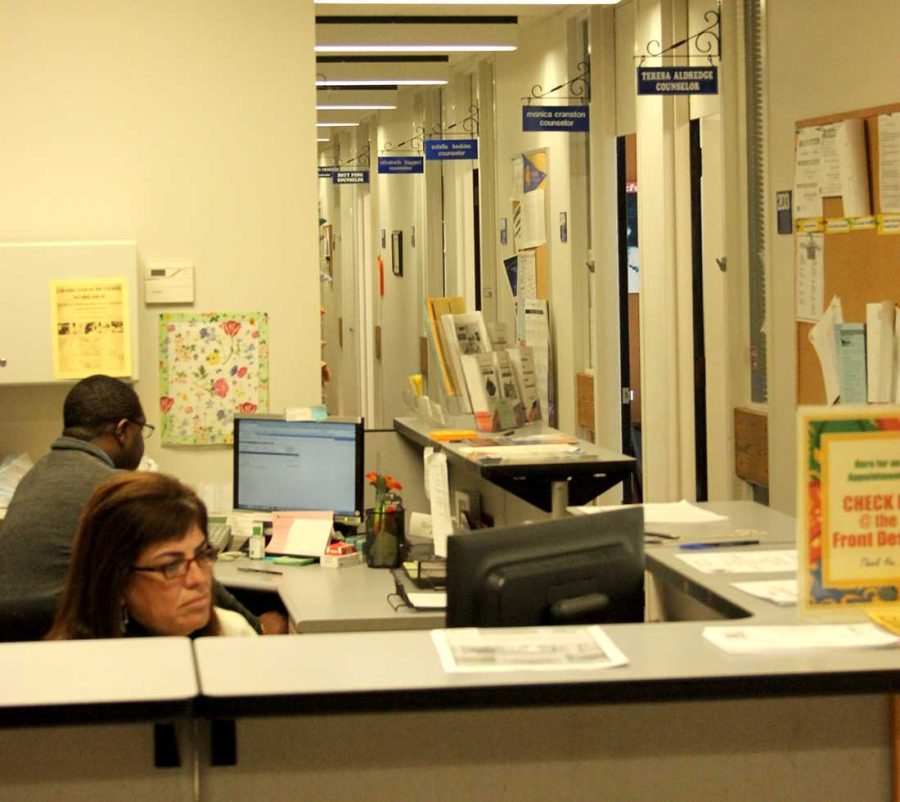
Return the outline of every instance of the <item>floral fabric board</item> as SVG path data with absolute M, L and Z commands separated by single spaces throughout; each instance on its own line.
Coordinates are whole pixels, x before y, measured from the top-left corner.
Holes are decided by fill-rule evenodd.
M 233 442 L 233 417 L 235 413 L 247 414 L 268 411 L 268 344 L 267 317 L 265 313 L 165 313 L 160 315 L 159 342 L 160 370 L 160 402 L 163 445 L 194 445 L 229 444 Z

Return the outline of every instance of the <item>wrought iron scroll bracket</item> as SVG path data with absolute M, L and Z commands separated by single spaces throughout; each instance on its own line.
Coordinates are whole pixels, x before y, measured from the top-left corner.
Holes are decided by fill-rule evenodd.
M 468 116 L 462 119 L 445 126 L 438 124 L 433 125 L 427 135 L 431 137 L 458 136 L 479 136 L 479 109 L 477 105 L 470 105 Z
M 647 59 L 708 59 L 711 65 L 714 59 L 721 60 L 721 12 L 719 7 L 704 13 L 704 19 L 707 24 L 705 28 L 680 40 L 665 48 L 661 44 L 658 40 L 652 40 L 646 46 L 646 53 L 634 57 L 641 67 Z M 694 52 L 682 53 L 672 52 L 686 45 L 690 49 L 692 44 Z
M 395 145 L 389 141 L 385 141 L 384 145 L 381 149 L 381 154 L 394 152 L 417 153 L 421 153 L 423 149 L 423 143 L 425 131 L 423 126 L 414 126 L 414 135 L 411 137 Z
M 536 84 L 532 87 L 530 96 L 523 97 L 522 101 L 527 105 L 539 100 L 543 102 L 584 102 L 590 100 L 590 61 L 586 60 L 577 64 L 579 74 L 565 82 L 545 91 L 541 84 Z M 555 93 L 568 89 L 569 95 L 556 95 Z

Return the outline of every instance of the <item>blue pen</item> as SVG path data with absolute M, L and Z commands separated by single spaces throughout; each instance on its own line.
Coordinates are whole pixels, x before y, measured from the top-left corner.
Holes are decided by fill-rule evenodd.
M 737 547 L 744 546 L 758 545 L 760 541 L 753 538 L 753 540 L 714 541 L 708 542 L 695 542 L 679 544 L 678 548 L 684 550 L 703 550 L 713 548 L 733 546 Z

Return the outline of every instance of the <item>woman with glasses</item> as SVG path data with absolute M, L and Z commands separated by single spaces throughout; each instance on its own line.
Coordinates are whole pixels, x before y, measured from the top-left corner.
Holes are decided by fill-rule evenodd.
M 213 607 L 213 570 L 217 552 L 207 541 L 207 511 L 197 494 L 174 478 L 161 473 L 123 472 L 101 484 L 90 499 L 80 520 L 68 574 L 49 639 L 76 639 L 158 635 L 256 635 L 255 631 L 241 614 Z

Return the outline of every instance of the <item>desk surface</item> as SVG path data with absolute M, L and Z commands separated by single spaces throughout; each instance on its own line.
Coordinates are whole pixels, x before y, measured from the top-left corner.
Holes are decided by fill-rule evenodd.
M 443 626 L 444 616 L 442 611 L 418 611 L 402 606 L 395 610 L 392 606 L 401 605 L 403 601 L 394 595 L 395 583 L 389 570 L 369 568 L 363 564 L 339 568 L 323 568 L 319 565 L 295 566 L 261 563 L 243 557 L 236 561 L 216 563 L 216 578 L 228 587 L 275 592 L 279 594 L 298 633 L 418 629 L 428 629 Z M 281 575 L 239 571 L 240 567 L 259 567 L 282 572 Z
M 8 643 L 2 645 L 2 681 L 0 685 L 0 704 L 4 726 L 61 723 L 165 719 L 188 714 L 198 690 L 191 643 L 187 638 L 152 638 Z
M 505 672 L 478 674 L 445 674 L 428 632 L 333 634 L 307 638 L 264 638 L 239 644 L 232 639 L 201 638 L 194 643 L 201 686 L 209 713 L 262 714 L 308 711 L 404 709 L 588 702 L 610 702 L 892 692 L 900 681 L 900 660 L 896 649 L 809 652 L 791 655 L 729 656 L 701 637 L 707 622 L 689 621 L 648 624 L 605 625 L 604 630 L 629 659 L 628 666 L 605 671 L 533 672 Z M 737 623 L 801 623 L 797 608 L 781 608 L 730 588 L 730 583 L 750 576 L 701 574 L 679 558 L 676 546 L 647 546 L 648 569 L 669 574 L 688 588 L 705 588 L 709 595 L 725 599 L 749 615 Z M 793 519 L 747 501 L 707 505 L 730 516 L 729 523 L 702 525 L 702 534 L 723 533 L 746 528 L 756 529 L 762 548 L 794 547 Z

